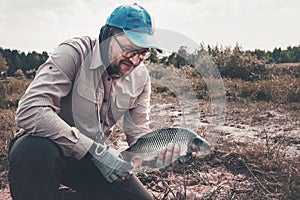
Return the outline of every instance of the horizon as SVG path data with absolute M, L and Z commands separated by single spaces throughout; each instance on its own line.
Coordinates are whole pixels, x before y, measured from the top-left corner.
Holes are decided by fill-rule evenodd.
M 285 47 L 274 47 L 273 49 L 269 50 L 261 49 L 257 48 L 251 49 L 246 49 L 242 47 L 244 46 L 238 45 L 241 49 L 243 51 L 250 51 L 261 50 L 266 52 L 270 52 L 274 51 L 275 48 L 278 49 L 280 48 L 282 50 L 287 50 L 288 47 L 300 47 L 300 44 L 296 45 L 289 45 Z M 7 50 L 13 51 L 15 50 L 19 52 L 20 53 L 24 53 L 26 54 L 34 52 L 41 54 L 44 52 L 48 53 L 48 54 L 52 52 L 50 51 L 45 51 L 47 50 L 41 51 L 31 50 L 25 51 L 20 49 L 4 47 L 0 45 L 0 49 L 1 47 L 4 51 L 5 50 L 9 49 Z M 219 48 L 223 48 L 224 49 L 228 47 L 230 47 L 230 49 L 232 49 L 234 48 L 236 44 L 235 45 L 231 45 L 227 46 L 218 45 Z M 203 47 L 207 48 L 208 46 L 209 45 L 211 47 L 217 47 L 212 45 L 208 44 Z

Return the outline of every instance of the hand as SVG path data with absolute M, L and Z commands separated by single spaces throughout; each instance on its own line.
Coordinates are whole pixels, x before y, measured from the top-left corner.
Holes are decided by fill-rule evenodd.
M 156 164 L 157 167 L 159 168 L 163 168 L 168 166 L 172 164 L 176 164 L 178 157 L 179 159 L 180 153 L 180 147 L 178 144 L 170 143 L 160 151 L 158 157 Z
M 161 150 L 158 156 L 158 158 L 156 164 L 157 168 L 163 168 L 171 165 L 173 166 L 178 164 L 179 163 L 178 159 L 180 158 L 180 145 L 171 143 L 169 143 L 166 147 Z M 190 158 L 183 163 L 186 163 L 192 161 L 196 158 L 196 152 L 192 152 Z
M 93 161 L 95 165 L 103 175 L 108 182 L 113 183 L 111 182 L 118 181 L 128 179 L 132 175 L 131 171 L 133 167 L 131 163 L 123 160 L 120 156 L 120 152 L 108 146 L 102 145 L 98 143 L 93 143 L 91 150 L 90 148 L 90 153 L 92 156 L 91 160 Z

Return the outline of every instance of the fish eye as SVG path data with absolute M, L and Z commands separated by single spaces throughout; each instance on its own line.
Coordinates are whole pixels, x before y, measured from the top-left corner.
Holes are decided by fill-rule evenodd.
M 203 142 L 200 138 L 194 138 L 192 143 L 194 144 L 192 145 L 200 146 L 204 143 Z

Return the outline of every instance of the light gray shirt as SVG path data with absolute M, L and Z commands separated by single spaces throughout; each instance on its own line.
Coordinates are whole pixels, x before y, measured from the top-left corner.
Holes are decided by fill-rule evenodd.
M 98 39 L 92 39 L 89 37 L 78 37 L 64 42 L 57 47 L 50 55 L 47 61 L 40 66 L 34 79 L 19 102 L 16 118 L 17 125 L 28 133 L 38 136 L 49 138 L 58 144 L 61 148 L 65 156 L 70 156 L 80 159 L 85 155 L 91 146 L 94 140 L 103 142 L 102 135 L 107 137 L 110 132 L 111 127 L 124 115 L 123 127 L 127 137 L 127 141 L 131 146 L 140 137 L 150 131 L 149 126 L 149 119 L 151 87 L 149 74 L 147 68 L 142 64 L 134 69 L 128 76 L 115 79 L 109 76 L 106 71 L 101 59 Z

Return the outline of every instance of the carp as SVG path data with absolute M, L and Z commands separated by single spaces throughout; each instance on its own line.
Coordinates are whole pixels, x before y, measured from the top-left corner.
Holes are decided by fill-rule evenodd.
M 143 163 L 143 165 L 147 165 L 152 168 L 156 168 L 155 164 L 154 164 L 158 157 L 159 152 L 170 143 L 177 144 L 180 146 L 180 154 L 178 160 L 180 163 L 184 163 L 190 160 L 193 152 L 196 152 L 196 158 L 203 157 L 207 155 L 210 151 L 211 147 L 210 143 L 196 133 L 191 130 L 184 128 L 179 128 L 175 127 L 173 128 L 166 128 L 158 129 L 147 134 L 138 139 L 136 143 L 132 146 L 122 152 L 124 158 L 129 161 L 133 159 L 140 159 Z

